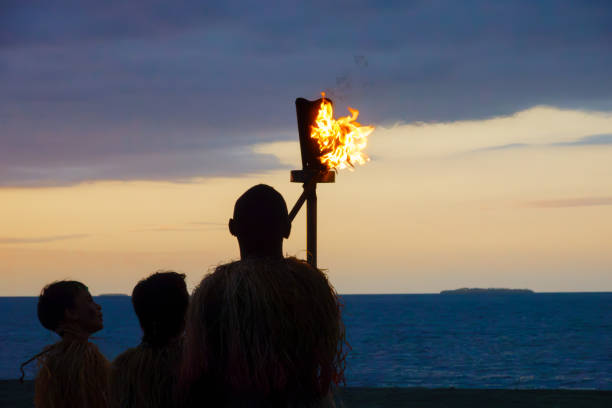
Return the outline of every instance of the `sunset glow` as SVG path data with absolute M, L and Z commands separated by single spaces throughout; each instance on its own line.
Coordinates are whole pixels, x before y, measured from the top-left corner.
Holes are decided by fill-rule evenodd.
M 358 172 L 347 173 L 333 185 L 319 186 L 319 262 L 341 293 L 433 292 L 446 288 L 469 286 L 529 287 L 535 290 L 592 290 L 609 279 L 612 218 L 610 147 L 599 144 L 606 140 L 583 135 L 612 134 L 612 113 L 576 111 L 539 107 L 508 116 L 483 120 L 379 127 L 368 148 L 375 159 Z M 64 187 L 1 189 L 3 233 L 0 237 L 0 274 L 3 278 L 2 294 L 36 294 L 45 282 L 65 278 L 81 279 L 89 283 L 94 293 L 115 292 L 129 293 L 134 283 L 157 269 L 174 269 L 187 273 L 189 283 L 193 286 L 210 267 L 238 257 L 237 244 L 226 228 L 236 198 L 246 189 L 259 182 L 269 183 L 281 192 L 290 206 L 301 190 L 287 180 L 287 169 L 241 177 L 196 179 L 189 183 L 149 182 L 97 182 Z M 300 161 L 298 141 L 258 144 L 250 155 L 273 155 L 288 169 L 297 166 Z M 285 253 L 305 257 L 304 212 L 299 213 L 285 246 Z M 521 146 L 506 147 L 521 134 Z
M 350 170 L 335 175 L 335 184 L 318 184 L 318 261 L 339 293 L 428 293 L 460 287 L 511 287 L 547 291 L 612 291 L 612 54 L 610 50 L 612 8 L 604 2 L 490 2 L 479 0 L 470 5 L 446 0 L 441 2 L 395 2 L 384 7 L 375 2 L 302 4 L 279 2 L 270 8 L 195 1 L 140 6 L 125 2 L 16 2 L 0 5 L 0 296 L 37 295 L 45 284 L 66 277 L 84 281 L 94 293 L 130 293 L 138 280 L 161 268 L 184 272 L 192 288 L 212 266 L 240 258 L 239 246 L 227 227 L 236 199 L 251 186 L 265 182 L 281 192 L 290 209 L 305 189 L 290 180 L 292 169 Z M 306 259 L 305 208 L 296 215 L 284 253 Z M 296 124 L 296 98 L 315 101 L 324 96 L 312 129 Z M 312 121 L 314 104 L 308 103 L 308 119 Z M 312 160 L 319 146 L 321 166 Z

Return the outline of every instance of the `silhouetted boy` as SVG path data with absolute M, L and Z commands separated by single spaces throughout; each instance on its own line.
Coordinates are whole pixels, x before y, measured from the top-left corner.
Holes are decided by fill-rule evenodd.
M 109 363 L 96 346 L 88 341 L 89 336 L 103 328 L 101 307 L 94 301 L 85 285 L 76 281 L 59 281 L 48 285 L 42 290 L 38 303 L 38 318 L 43 326 L 61 336 L 61 340 L 45 349 L 38 359 L 39 369 L 35 382 L 35 407 L 40 408 L 108 408 L 108 385 Z
M 186 275 L 173 272 L 158 272 L 137 283 L 132 293 L 132 302 L 143 332 L 142 341 L 138 347 L 126 351 L 117 357 L 112 363 L 111 394 L 113 407 L 130 408 L 140 407 L 145 408 L 170 407 L 174 405 L 174 391 L 178 365 L 180 361 L 182 346 L 182 337 L 189 298 L 184 279 Z
M 282 250 L 283 239 L 289 237 L 290 227 L 286 203 L 281 195 L 269 185 L 257 185 L 248 190 L 236 201 L 233 218 L 229 223 L 230 232 L 237 237 L 242 260 L 217 267 L 215 271 L 204 278 L 193 294 L 188 314 L 183 372 L 185 382 L 191 387 L 192 406 L 265 407 L 296 407 L 333 406 L 331 387 L 343 379 L 343 355 L 344 333 L 337 296 L 324 274 L 303 261 L 293 258 L 284 258 Z

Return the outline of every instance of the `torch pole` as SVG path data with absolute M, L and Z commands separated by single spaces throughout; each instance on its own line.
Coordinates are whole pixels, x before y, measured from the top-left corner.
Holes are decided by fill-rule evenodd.
M 317 205 L 316 182 L 311 190 L 307 200 L 307 262 L 312 266 L 316 268 L 317 266 Z
M 292 222 L 304 203 L 310 196 L 311 190 L 316 189 L 317 177 L 312 175 L 308 180 L 308 181 L 303 184 L 303 191 L 293 207 L 289 214 L 289 221 Z M 300 172 L 298 171 L 293 173 Z
M 303 183 L 303 191 L 289 214 L 289 219 L 291 223 L 303 205 L 306 201 L 307 221 L 307 262 L 313 267 L 317 268 L 317 200 L 316 189 L 317 183 L 334 183 L 336 174 L 320 162 L 321 151 L 317 141 L 311 137 L 311 131 L 319 112 L 323 99 L 311 101 L 298 97 L 295 102 L 302 163 L 302 170 L 291 170 L 291 182 Z M 330 99 L 324 99 L 330 103 Z
M 307 262 L 314 267 L 317 267 L 317 200 L 316 189 L 317 181 L 321 178 L 321 173 L 315 173 L 310 175 L 308 181 L 303 184 L 303 191 L 290 212 L 289 217 L 290 222 L 292 222 L 302 206 L 306 201 L 307 219 Z

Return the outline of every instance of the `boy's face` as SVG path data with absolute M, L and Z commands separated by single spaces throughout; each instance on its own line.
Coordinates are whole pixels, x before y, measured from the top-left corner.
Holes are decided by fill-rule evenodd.
M 103 328 L 103 322 L 101 306 L 95 303 L 89 292 L 86 290 L 80 290 L 74 300 L 74 307 L 65 310 L 65 320 L 77 326 L 82 330 L 89 334 L 95 333 Z

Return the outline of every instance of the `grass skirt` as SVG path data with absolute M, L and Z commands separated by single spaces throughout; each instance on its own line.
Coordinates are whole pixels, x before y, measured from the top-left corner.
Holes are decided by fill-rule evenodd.
M 175 341 L 166 346 L 154 347 L 146 344 L 142 344 L 136 348 L 128 350 L 117 357 L 112 363 L 111 376 L 111 393 L 112 407 L 130 408 L 141 407 L 153 408 L 170 407 L 175 405 L 174 393 L 176 382 L 178 365 L 181 357 L 182 345 L 181 341 Z
M 109 362 L 100 352 L 97 346 L 85 340 L 62 340 L 57 343 L 48 347 L 46 352 L 38 358 L 39 370 L 35 382 L 35 408 L 107 408 L 109 400 L 108 396 Z

